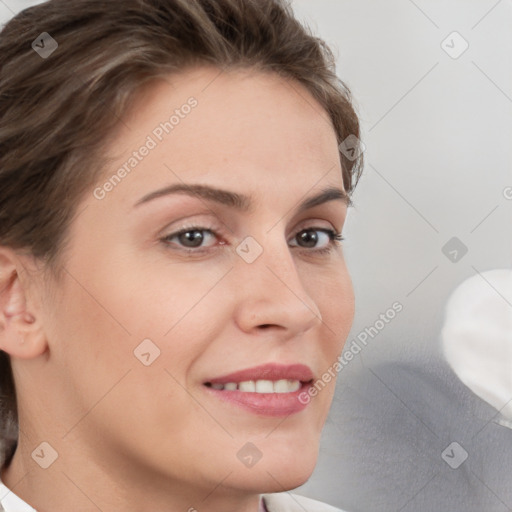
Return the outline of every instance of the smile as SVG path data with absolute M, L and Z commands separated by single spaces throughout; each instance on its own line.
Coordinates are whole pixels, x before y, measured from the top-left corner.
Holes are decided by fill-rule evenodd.
M 263 416 L 285 416 L 300 412 L 309 405 L 298 399 L 299 395 L 309 389 L 314 379 L 314 374 L 310 368 L 301 364 L 286 365 L 273 363 L 269 363 L 210 379 L 203 383 L 203 388 L 210 396 L 232 408 L 240 409 Z

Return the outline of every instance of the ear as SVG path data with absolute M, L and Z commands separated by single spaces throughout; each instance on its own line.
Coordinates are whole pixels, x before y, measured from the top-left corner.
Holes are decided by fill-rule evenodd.
M 14 358 L 29 359 L 39 356 L 47 350 L 47 343 L 42 326 L 42 318 L 31 298 L 29 292 L 29 287 L 31 276 L 27 271 L 20 257 L 11 249 L 0 246 L 0 349 L 7 353 Z

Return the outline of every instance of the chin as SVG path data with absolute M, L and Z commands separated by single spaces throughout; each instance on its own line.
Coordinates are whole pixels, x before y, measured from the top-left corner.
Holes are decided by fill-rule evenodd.
M 231 482 L 240 490 L 261 493 L 275 493 L 289 491 L 301 486 L 308 481 L 312 474 L 316 464 L 316 459 L 313 461 L 303 461 L 300 465 L 297 464 L 291 468 L 282 464 L 273 466 L 269 465 L 270 469 L 262 468 L 257 472 L 245 475 L 237 475 L 236 482 Z
M 290 443 L 282 445 L 269 443 L 266 447 L 262 446 L 262 457 L 254 466 L 247 471 L 236 471 L 237 486 L 254 492 L 265 493 L 282 492 L 294 489 L 304 484 L 311 476 L 316 466 L 318 455 L 318 443 L 314 440 L 305 440 L 302 444 Z
M 277 469 L 271 473 L 275 480 L 271 489 L 270 492 L 280 492 L 292 490 L 302 485 L 308 481 L 312 474 L 316 465 L 317 459 L 316 457 L 312 460 L 303 460 L 287 470 Z

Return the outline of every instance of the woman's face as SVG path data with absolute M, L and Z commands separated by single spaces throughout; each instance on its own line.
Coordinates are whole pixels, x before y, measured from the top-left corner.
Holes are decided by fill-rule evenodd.
M 90 463 L 135 473 L 140 467 L 152 482 L 157 474 L 181 485 L 196 485 L 210 490 L 222 482 L 221 488 L 271 492 L 296 487 L 308 479 L 316 462 L 319 439 L 334 392 L 334 379 L 306 403 L 304 391 L 335 363 L 348 334 L 354 316 L 354 296 L 342 249 L 329 240 L 328 230 L 342 231 L 348 205 L 335 193 L 307 204 L 329 187 L 344 191 L 335 133 L 326 113 L 305 89 L 276 75 L 252 71 L 221 72 L 211 68 L 197 68 L 154 84 L 140 95 L 110 147 L 112 165 L 77 208 L 64 258 L 64 278 L 44 300 L 44 327 L 50 351 L 45 371 L 52 386 L 52 405 L 45 413 L 53 431 L 46 439 L 71 457 L 71 450 L 86 452 Z M 187 185 L 200 187 L 193 193 L 171 189 Z

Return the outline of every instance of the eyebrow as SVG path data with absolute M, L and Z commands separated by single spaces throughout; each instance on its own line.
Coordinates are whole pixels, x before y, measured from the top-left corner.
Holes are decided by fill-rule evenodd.
M 161 197 L 173 194 L 183 194 L 218 203 L 237 210 L 247 212 L 252 208 L 253 202 L 250 196 L 201 184 L 184 184 L 174 184 L 150 193 L 142 197 L 134 206 L 135 207 Z M 299 213 L 314 207 L 333 200 L 341 201 L 348 207 L 352 206 L 353 202 L 347 192 L 342 189 L 328 185 L 317 194 L 306 199 L 299 203 L 297 209 Z

